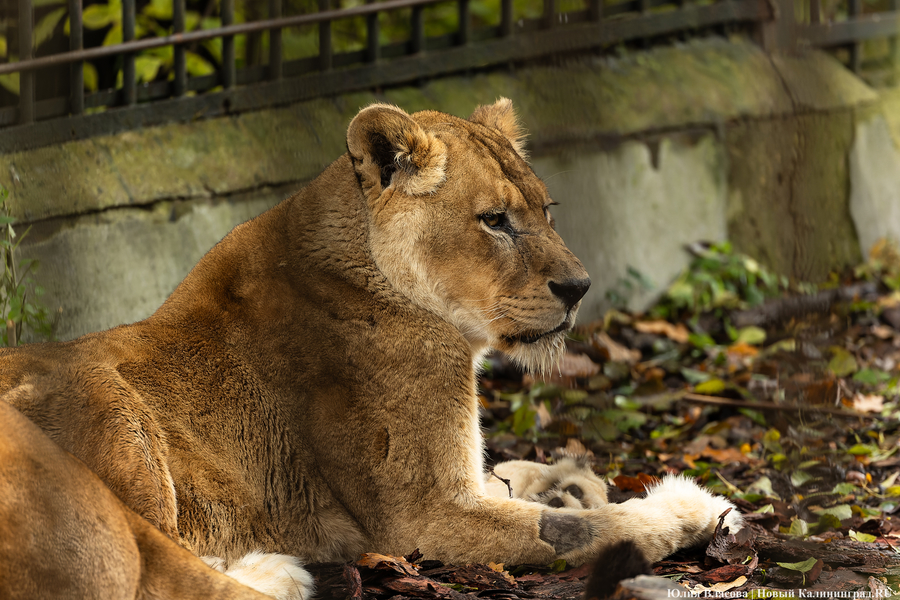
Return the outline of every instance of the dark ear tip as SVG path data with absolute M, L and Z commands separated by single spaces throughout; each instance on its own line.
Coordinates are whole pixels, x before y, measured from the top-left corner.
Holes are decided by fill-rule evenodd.
M 623 540 L 612 545 L 603 550 L 596 558 L 592 572 L 586 584 L 584 594 L 584 600 L 602 600 L 614 595 L 620 581 L 642 575 L 653 573 L 652 566 L 638 546 L 633 540 Z

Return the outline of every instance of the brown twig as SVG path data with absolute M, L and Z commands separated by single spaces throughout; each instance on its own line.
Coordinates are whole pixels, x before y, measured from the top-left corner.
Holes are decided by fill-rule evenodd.
M 761 306 L 733 312 L 731 316 L 732 323 L 735 327 L 740 328 L 752 325 L 763 327 L 813 313 L 828 313 L 836 303 L 849 302 L 861 297 L 870 296 L 877 293 L 878 286 L 874 281 L 861 283 L 823 291 L 808 295 L 790 296 L 768 301 Z
M 510 479 L 505 479 L 496 474 L 492 468 L 490 472 L 492 476 L 497 478 L 507 486 L 510 498 L 513 498 L 513 492 Z
M 797 412 L 804 411 L 817 412 L 852 418 L 874 418 L 874 416 L 828 406 L 804 406 L 789 404 L 777 404 L 769 402 L 753 402 L 687 392 L 683 394 L 682 399 L 689 401 L 713 405 L 738 407 L 764 411 L 792 411 Z

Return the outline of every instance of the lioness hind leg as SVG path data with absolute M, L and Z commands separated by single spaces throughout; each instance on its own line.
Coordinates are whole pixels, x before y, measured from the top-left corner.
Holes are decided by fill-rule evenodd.
M 574 457 L 566 456 L 550 466 L 527 461 L 511 461 L 498 464 L 493 470 L 485 485 L 487 492 L 492 496 L 521 498 L 557 508 L 596 508 L 607 504 L 607 484 L 592 471 L 588 457 Z

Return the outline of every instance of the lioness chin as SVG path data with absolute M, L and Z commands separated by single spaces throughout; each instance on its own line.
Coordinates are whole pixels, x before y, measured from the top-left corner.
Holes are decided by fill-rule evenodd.
M 0 351 L 0 395 L 64 449 L 82 461 L 122 502 L 116 511 L 135 512 L 168 536 L 154 541 L 162 559 L 145 562 L 124 597 L 169 597 L 152 583 L 174 563 L 191 575 L 209 568 L 177 547 L 187 548 L 210 565 L 278 598 L 306 598 L 312 590 L 306 573 L 283 577 L 294 556 L 305 561 L 346 561 L 365 551 L 401 555 L 418 548 L 425 557 L 451 562 L 547 563 L 561 558 L 578 565 L 618 541 L 631 540 L 651 562 L 709 537 L 728 503 L 683 479 L 668 479 L 643 499 L 607 505 L 603 482 L 576 465 L 541 470 L 523 463 L 497 467 L 515 482 L 512 492 L 485 482 L 474 368 L 490 348 L 502 350 L 533 371 L 553 366 L 590 282 L 585 271 L 554 230 L 550 197 L 524 157 L 521 131 L 508 100 L 478 108 L 468 120 L 430 111 L 411 114 L 381 103 L 364 108 L 349 124 L 346 153 L 299 193 L 231 232 L 204 257 L 156 313 L 146 320 L 67 342 Z M 24 531 L 0 526 L 0 581 L 27 581 L 45 597 L 74 576 L 57 560 L 46 578 L 40 550 L 23 542 Z M 0 468 L 0 519 L 19 515 L 36 526 L 42 519 L 38 501 L 10 493 L 17 484 Z M 123 568 L 106 544 L 87 539 L 75 552 L 82 569 L 104 572 Z M 24 476 L 39 499 L 45 472 L 26 439 L 7 437 L 11 455 L 32 457 Z M 212 578 L 216 590 L 205 592 L 203 576 L 187 578 L 198 597 L 242 597 L 252 592 L 226 578 Z M 92 497 L 104 490 L 81 479 L 71 482 L 80 497 Z M 76 526 L 59 517 L 52 526 L 71 536 Z M 47 475 L 64 490 L 65 472 Z M 741 525 L 735 510 L 729 524 Z

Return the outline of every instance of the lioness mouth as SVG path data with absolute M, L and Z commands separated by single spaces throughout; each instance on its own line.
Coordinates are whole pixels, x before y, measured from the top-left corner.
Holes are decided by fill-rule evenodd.
M 568 318 L 558 326 L 552 330 L 536 334 L 515 336 L 508 336 L 505 338 L 507 342 L 511 344 L 515 343 L 530 344 L 535 343 L 544 337 L 557 333 L 568 330 L 570 326 Z

